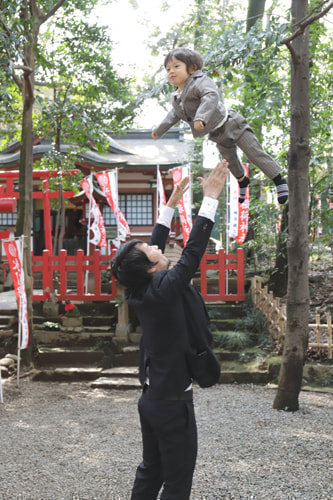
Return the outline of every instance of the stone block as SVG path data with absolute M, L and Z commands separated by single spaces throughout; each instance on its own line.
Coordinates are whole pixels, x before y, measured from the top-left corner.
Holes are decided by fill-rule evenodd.
M 62 319 L 62 326 L 68 328 L 82 327 L 83 323 L 83 318 L 81 317 L 71 317 L 63 316 Z

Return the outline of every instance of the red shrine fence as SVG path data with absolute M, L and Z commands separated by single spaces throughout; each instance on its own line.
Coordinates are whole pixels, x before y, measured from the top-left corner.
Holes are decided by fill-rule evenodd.
M 44 250 L 42 256 L 32 256 L 33 290 L 32 301 L 45 301 L 49 299 L 50 294 L 55 288 L 57 301 L 112 301 L 116 299 L 118 291 L 115 280 L 111 277 L 110 264 L 113 255 L 102 255 L 100 250 L 96 250 L 89 256 L 85 255 L 83 250 L 78 250 L 76 255 L 67 255 L 67 250 L 61 250 L 59 256 L 51 255 L 50 250 Z M 209 302 L 216 301 L 245 301 L 244 282 L 244 254 L 242 249 L 238 249 L 235 254 L 225 254 L 225 250 L 221 250 L 216 254 L 204 254 L 200 266 L 200 290 L 205 301 Z M 228 292 L 229 276 L 232 275 L 233 293 Z M 4 279 L 8 270 L 8 263 L 4 261 Z

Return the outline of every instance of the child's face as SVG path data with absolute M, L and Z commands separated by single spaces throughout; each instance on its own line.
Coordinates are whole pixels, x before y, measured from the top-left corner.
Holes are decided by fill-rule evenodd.
M 195 67 L 189 74 L 185 63 L 179 60 L 173 57 L 167 62 L 166 69 L 168 80 L 172 85 L 177 86 L 181 90 L 183 89 L 186 82 L 189 77 L 195 70 Z

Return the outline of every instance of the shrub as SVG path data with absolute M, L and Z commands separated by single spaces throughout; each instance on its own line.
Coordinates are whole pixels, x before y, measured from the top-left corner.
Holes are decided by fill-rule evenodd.
M 218 333 L 213 335 L 213 348 L 224 348 L 228 350 L 241 350 L 245 348 L 250 346 L 252 342 L 250 336 L 248 332 L 242 331 L 226 331 L 228 332 Z

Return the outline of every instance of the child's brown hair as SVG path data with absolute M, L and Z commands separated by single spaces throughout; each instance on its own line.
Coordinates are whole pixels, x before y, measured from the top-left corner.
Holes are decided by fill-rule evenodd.
M 200 54 L 193 50 L 181 47 L 172 50 L 168 53 L 164 60 L 164 68 L 173 57 L 176 59 L 181 61 L 185 63 L 187 68 L 188 73 L 190 73 L 194 67 L 201 70 L 203 66 L 203 60 Z

